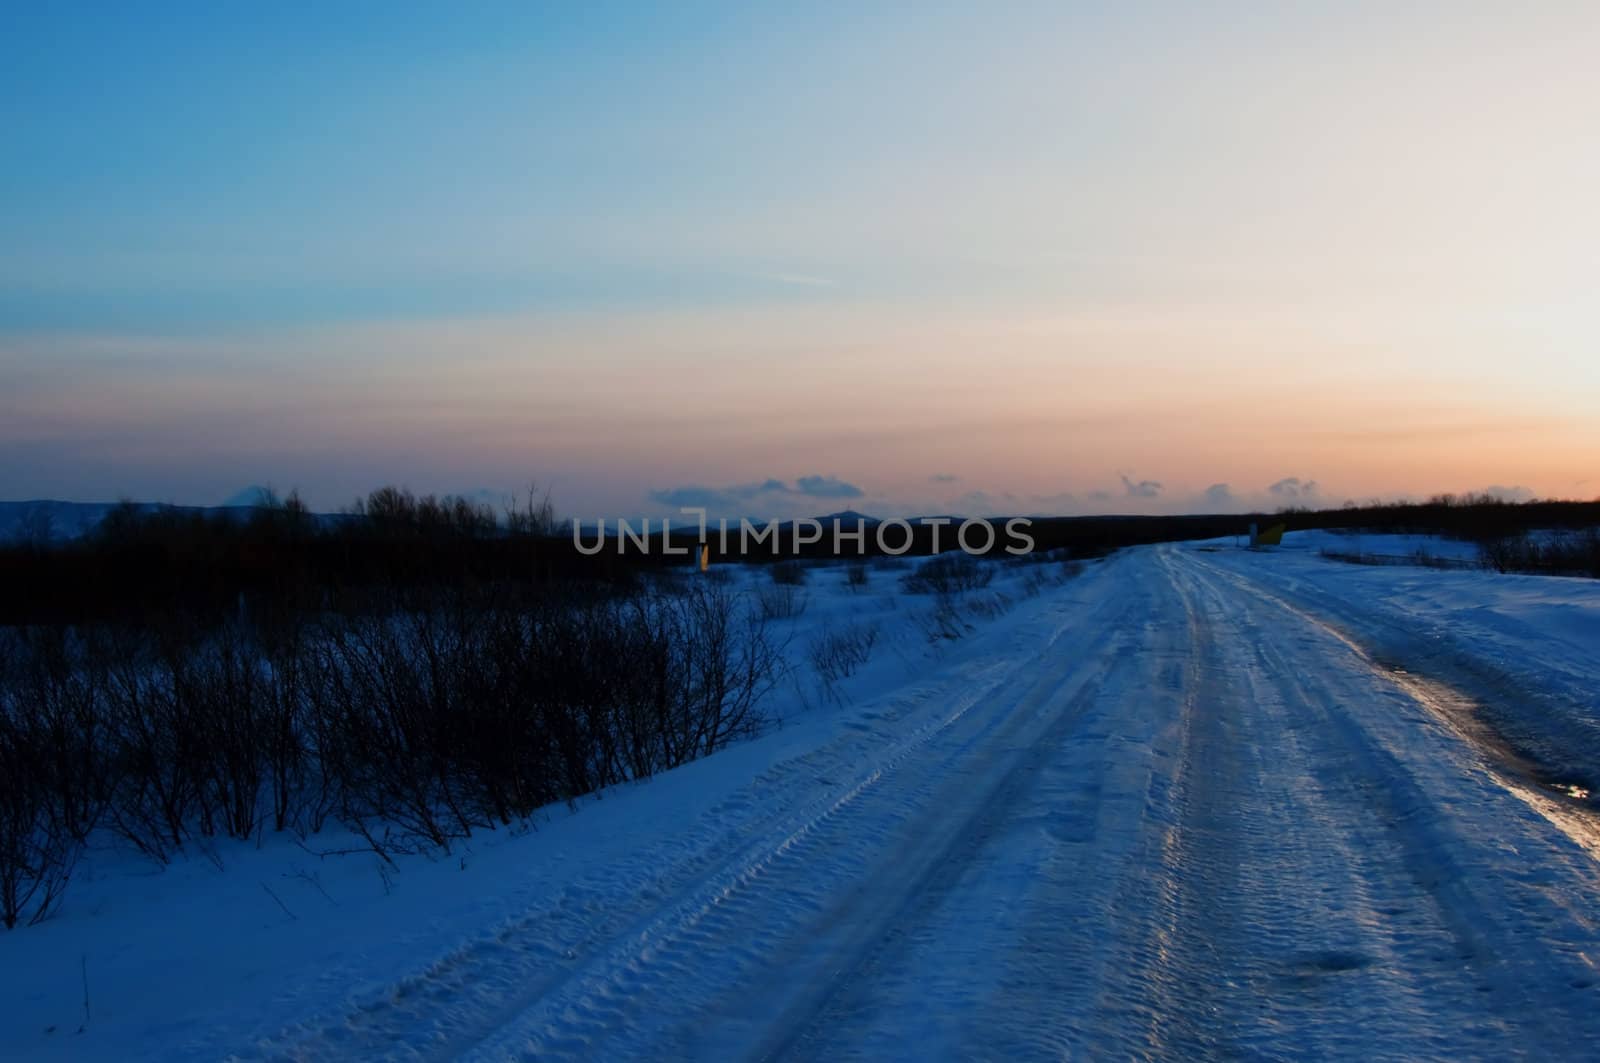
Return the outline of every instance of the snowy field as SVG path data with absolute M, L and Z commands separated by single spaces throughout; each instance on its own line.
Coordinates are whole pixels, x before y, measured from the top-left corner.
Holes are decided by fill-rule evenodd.
M 848 587 L 843 566 L 812 568 L 800 616 L 774 622 L 787 641 L 792 674 L 767 707 L 782 723 L 763 737 L 649 780 L 548 810 L 529 830 L 480 835 L 450 856 L 402 858 L 396 871 L 336 834 L 225 844 L 161 870 L 112 849 L 92 852 L 52 921 L 0 935 L 0 1059 L 994 1058 L 1137 1057 L 1591 1058 L 1600 1036 L 1600 811 L 1587 795 L 1600 781 L 1600 581 L 1341 564 L 1319 554 L 1350 540 L 1307 532 L 1260 553 L 1224 541 L 1132 550 L 1081 567 L 1013 564 L 959 604 L 957 639 L 928 596 L 904 593 L 899 570 L 871 569 L 866 587 Z M 811 652 L 827 633 L 872 631 L 871 657 L 853 675 L 824 683 Z M 773 586 L 761 570 L 735 572 L 752 600 Z M 1418 547 L 1371 536 L 1358 549 L 1408 555 Z

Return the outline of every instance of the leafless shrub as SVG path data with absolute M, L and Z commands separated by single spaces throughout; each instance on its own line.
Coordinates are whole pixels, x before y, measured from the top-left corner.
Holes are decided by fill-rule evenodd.
M 948 554 L 930 558 L 901 579 L 902 588 L 908 593 L 945 595 L 959 595 L 985 587 L 993 580 L 993 567 L 965 554 Z
M 1012 600 L 1002 592 L 994 592 L 989 594 L 975 595 L 966 601 L 965 608 L 967 614 L 984 621 L 996 619 L 1011 608 Z
M 73 837 L 50 800 L 48 780 L 39 777 L 40 752 L 33 736 L 7 716 L 0 716 L 0 923 L 11 930 L 21 922 L 36 923 L 47 917 L 60 902 L 83 844 Z
M 769 567 L 769 574 L 773 584 L 788 586 L 803 586 L 808 580 L 808 570 L 802 562 L 795 560 L 790 560 L 772 563 Z
M 295 615 L 262 630 L 259 643 L 264 690 L 260 735 L 272 829 L 279 831 L 295 827 L 319 830 L 327 811 L 324 787 L 312 787 L 312 729 L 308 716 L 318 678 L 310 623 Z
M 124 632 L 109 634 L 102 644 L 108 654 L 107 684 L 121 776 L 119 791 L 109 810 L 110 825 L 121 837 L 158 863 L 166 864 L 189 836 L 196 796 L 191 766 L 196 737 L 179 714 L 171 678 L 151 648 L 151 639 Z
M 735 740 L 756 734 L 764 722 L 755 709 L 779 678 L 782 655 L 762 622 L 738 623 L 734 597 L 726 591 L 709 587 L 684 598 L 674 622 L 679 640 L 687 643 L 679 694 L 689 723 L 688 741 L 680 747 L 688 759 L 708 754 Z
M 256 832 L 265 777 L 263 747 L 267 744 L 272 699 L 258 653 L 243 630 L 230 623 L 193 645 L 169 645 L 165 662 L 173 683 L 174 710 L 183 724 L 182 740 L 183 770 L 188 771 L 199 817 L 198 830 L 202 837 L 224 836 L 249 840 Z
M 491 506 L 456 496 L 437 497 L 429 494 L 418 499 L 410 490 L 390 485 L 374 490 L 351 507 L 350 515 L 368 522 L 370 526 L 386 535 L 437 539 L 448 537 L 481 538 L 496 535 L 500 529 L 499 517 Z M 510 509 L 506 515 L 517 531 L 526 534 L 548 529 L 554 520 L 547 496 L 542 503 L 535 503 L 535 495 L 531 487 L 527 510 Z
M 813 668 L 825 684 L 831 685 L 852 675 L 869 660 L 877 637 L 877 628 L 865 625 L 859 626 L 852 625 L 838 630 L 826 631 L 812 641 L 809 654 Z
M 1527 536 L 1522 535 L 1501 536 L 1485 539 L 1479 542 L 1479 553 L 1485 564 L 1500 573 L 1510 572 L 1527 556 L 1529 549 Z
M 114 787 L 104 685 L 104 669 L 80 636 L 65 628 L 41 628 L 20 631 L 8 642 L 14 652 L 7 704 L 2 711 L 26 734 L 37 761 L 34 772 L 63 830 L 76 841 L 84 842 L 97 825 Z
M 975 628 L 974 621 L 987 621 L 995 619 L 1010 609 L 1013 603 L 1009 596 L 999 592 L 980 594 L 962 594 L 948 592 L 936 594 L 933 608 L 913 614 L 914 623 L 931 643 L 963 638 Z
M 373 840 L 379 852 L 431 846 L 448 850 L 452 841 L 469 835 L 472 824 L 463 805 L 449 755 L 450 719 L 464 661 L 462 616 L 425 611 L 357 618 L 332 628 L 326 635 L 328 697 L 321 703 L 330 716 L 325 728 L 326 754 L 341 778 L 341 819 Z M 381 849 L 372 832 L 385 831 Z
M 853 592 L 857 592 L 869 584 L 870 569 L 865 563 L 852 563 L 846 566 L 846 584 Z
M 787 620 L 796 618 L 803 614 L 808 603 L 807 595 L 795 585 L 781 584 L 760 588 L 756 592 L 759 617 L 764 621 Z
M 1484 565 L 1500 573 L 1520 573 L 1600 577 L 1600 529 L 1590 529 L 1583 531 L 1532 535 L 1526 533 L 1480 537 L 1478 544 L 1480 557 Z
M 932 609 L 915 613 L 912 620 L 925 637 L 931 642 L 961 639 L 969 629 L 962 617 L 958 599 L 953 594 L 937 594 Z
M 1028 598 L 1036 597 L 1049 587 L 1059 586 L 1080 575 L 1083 569 L 1082 562 L 1059 556 L 1059 551 L 1054 565 L 1045 562 L 1031 561 L 1023 563 L 1023 574 L 1021 582 L 1021 593 Z
M 464 587 L 445 593 L 369 595 L 314 620 L 279 617 L 202 629 L 182 623 L 153 623 L 146 632 L 106 631 L 89 640 L 65 631 L 0 637 L 0 913 L 9 921 L 45 915 L 56 904 L 84 838 L 100 822 L 157 862 L 167 862 L 182 848 L 212 855 L 217 837 L 249 838 L 267 830 L 317 830 L 326 816 L 338 816 L 387 862 L 402 853 L 451 848 L 481 829 L 523 823 L 542 805 L 672 768 L 762 730 L 761 702 L 781 676 L 783 656 L 760 617 L 751 618 L 735 590 L 693 579 L 674 594 L 591 586 L 535 595 L 516 587 Z
M 506 505 L 505 522 L 507 531 L 514 535 L 554 536 L 561 530 L 550 491 L 546 489 L 541 494 L 536 483 L 529 486 L 525 498 L 512 500 Z

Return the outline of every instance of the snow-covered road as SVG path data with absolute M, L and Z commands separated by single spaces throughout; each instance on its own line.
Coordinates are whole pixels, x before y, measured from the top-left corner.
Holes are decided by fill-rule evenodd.
M 598 867 L 384 991 L 231 1047 L 247 1057 L 811 1058 L 1360 1057 L 1590 1057 L 1600 1040 L 1600 856 L 1593 808 L 1566 795 L 1488 726 L 1477 696 L 1373 646 L 1350 612 L 1261 582 L 1248 566 L 1189 547 L 1126 551 L 1059 589 L 961 663 L 887 698 L 818 747 L 767 768 L 621 865 Z

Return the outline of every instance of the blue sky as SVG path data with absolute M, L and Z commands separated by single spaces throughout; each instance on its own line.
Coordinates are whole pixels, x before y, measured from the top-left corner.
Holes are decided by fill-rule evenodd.
M 1510 483 L 1572 494 L 1597 462 L 1597 217 L 1600 22 L 1592 5 L 1143 4 L 56 5 L 0 12 L 0 384 L 0 496 L 217 498 L 267 479 L 329 505 L 389 478 L 440 491 L 554 481 L 575 507 L 631 514 L 677 492 L 834 476 L 882 509 L 978 504 L 1065 509 L 1186 507 L 1223 497 L 1270 500 L 1269 486 L 1293 475 L 1350 498 Z

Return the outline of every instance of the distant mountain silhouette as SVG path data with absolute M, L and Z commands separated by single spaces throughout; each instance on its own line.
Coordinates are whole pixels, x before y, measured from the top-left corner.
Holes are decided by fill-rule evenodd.
M 845 510 L 815 518 L 826 524 L 836 519 L 844 523 L 852 524 L 858 520 L 870 524 L 882 523 L 879 519 L 853 510 Z

